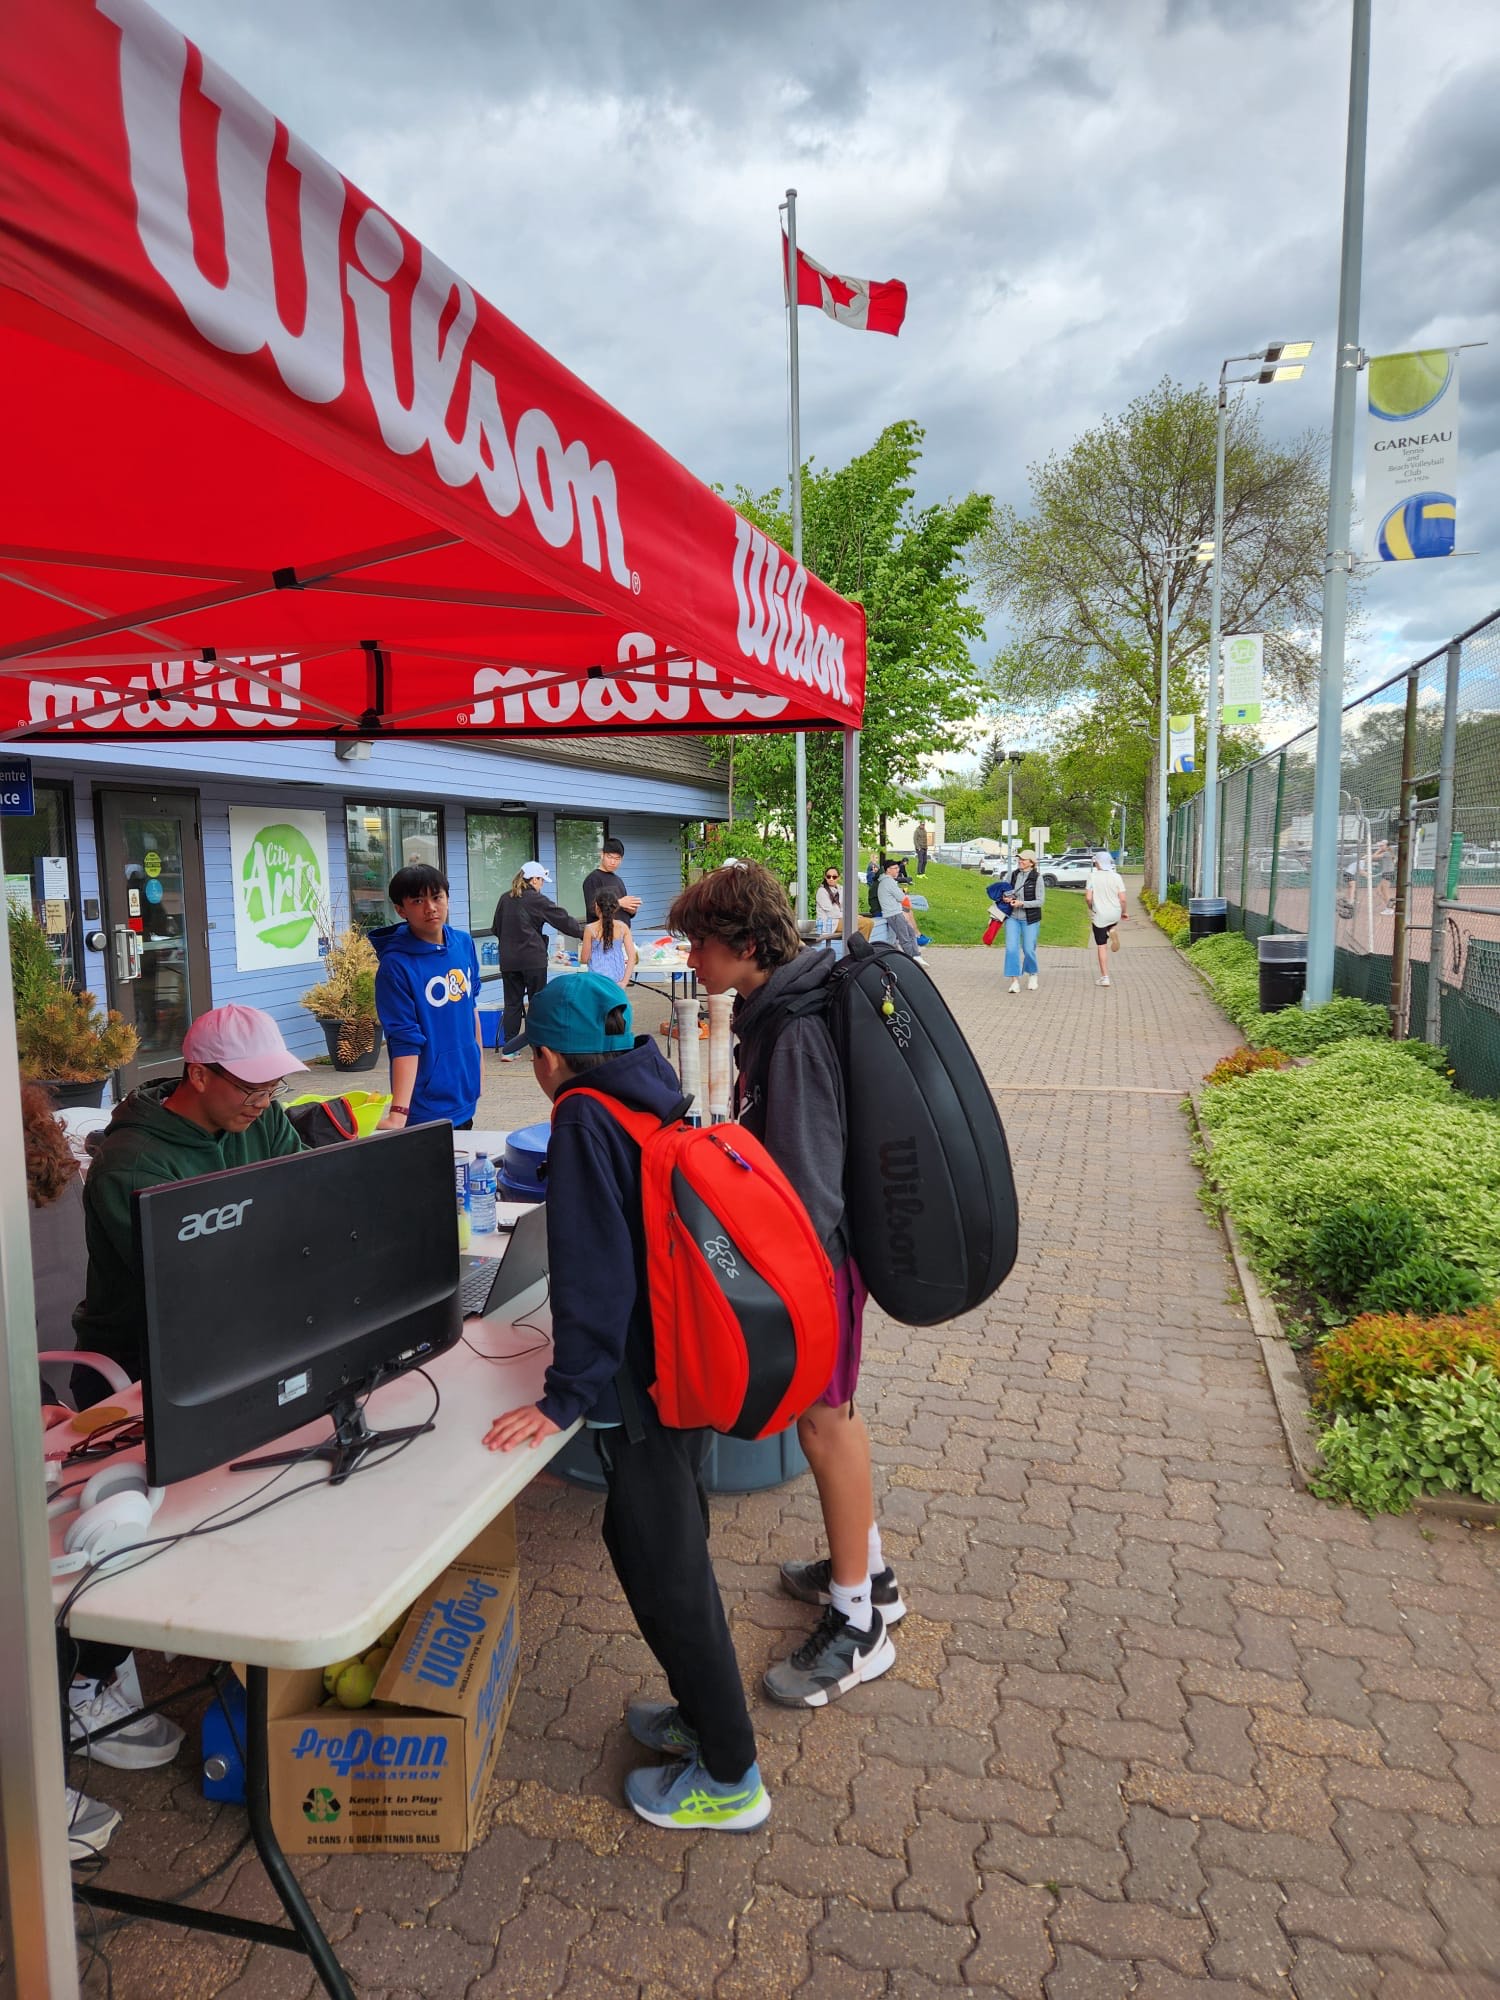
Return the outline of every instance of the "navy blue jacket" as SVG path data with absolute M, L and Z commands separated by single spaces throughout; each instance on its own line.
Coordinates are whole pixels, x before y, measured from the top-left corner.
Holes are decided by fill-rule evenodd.
M 426 944 L 404 922 L 370 932 L 370 940 L 380 959 L 375 985 L 376 1007 L 391 1057 L 418 1056 L 417 1078 L 410 1097 L 409 1126 L 444 1118 L 459 1126 L 474 1118 L 483 1079 L 475 1024 L 480 972 L 474 940 L 466 931 L 445 924 L 441 944 Z
M 639 1148 L 603 1106 L 574 1094 L 582 1086 L 616 1098 L 628 1107 L 664 1117 L 682 1097 L 679 1080 L 650 1037 L 638 1035 L 632 1048 L 564 1086 L 555 1098 L 547 1168 L 547 1212 L 553 1351 L 539 1408 L 563 1428 L 582 1416 L 609 1423 L 621 1420 L 615 1378 L 628 1354 L 632 1379 L 647 1390 L 656 1377 L 646 1266 Z

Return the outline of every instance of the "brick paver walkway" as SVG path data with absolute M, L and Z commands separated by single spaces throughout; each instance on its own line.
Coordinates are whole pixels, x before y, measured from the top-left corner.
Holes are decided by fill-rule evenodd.
M 994 954 L 937 952 L 934 968 L 1001 1098 L 1023 1198 L 1022 1257 L 1002 1292 L 966 1322 L 930 1331 L 873 1326 L 863 1394 L 876 1442 L 885 1536 L 911 1605 L 890 1675 L 823 1714 L 755 1708 L 775 1815 L 757 1835 L 673 1837 L 637 1823 L 619 1806 L 620 1777 L 635 1758 L 620 1717 L 651 1667 L 606 1570 L 592 1497 L 559 1483 L 538 1485 L 523 1504 L 525 1677 L 490 1802 L 488 1837 L 463 1860 L 335 1860 L 298 1867 L 362 1995 L 757 2000 L 924 2000 L 956 1989 L 1050 2000 L 1258 2000 L 1471 2000 L 1500 1993 L 1500 1537 L 1445 1523 L 1362 1519 L 1295 1493 L 1254 1344 L 1218 1235 L 1202 1215 L 1179 1096 L 1235 1038 L 1158 932 L 1135 920 L 1109 992 L 1094 988 L 1091 952 L 1044 952 L 1041 991 L 1009 998 Z M 715 1505 L 715 1547 L 748 1682 L 806 1628 L 808 1616 L 776 1590 L 776 1562 L 814 1547 L 817 1503 L 808 1482 Z M 300 2000 L 314 1987 L 289 1955 L 136 1926 L 107 1940 L 118 1995 Z M 128 1809 L 110 1873 L 132 1884 L 186 1879 L 229 1852 L 243 1822 L 202 1805 L 187 1758 L 178 1774 L 103 1774 L 95 1787 Z M 252 1861 L 241 1859 L 202 1898 L 270 1917 Z M 500 1124 L 537 1114 L 528 1077 L 506 1071 L 485 1111 Z

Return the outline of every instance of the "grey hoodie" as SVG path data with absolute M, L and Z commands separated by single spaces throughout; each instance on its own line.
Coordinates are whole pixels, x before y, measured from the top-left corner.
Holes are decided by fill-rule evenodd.
M 836 962 L 832 951 L 804 951 L 792 962 L 775 970 L 764 986 L 736 1002 L 732 1018 L 738 1041 L 739 1084 L 738 1115 L 749 1131 L 759 1138 L 796 1189 L 835 1268 L 843 1264 L 849 1252 L 844 1229 L 844 1171 L 847 1131 L 842 1073 L 825 1019 L 816 1013 L 798 1015 L 781 1024 L 786 1003 L 816 992 L 826 984 Z

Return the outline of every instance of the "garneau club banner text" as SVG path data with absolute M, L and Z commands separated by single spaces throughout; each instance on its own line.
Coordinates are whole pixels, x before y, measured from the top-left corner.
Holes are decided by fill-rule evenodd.
M 1384 562 L 1451 556 L 1455 551 L 1458 435 L 1459 352 L 1439 349 L 1372 357 L 1368 365 L 1369 434 L 1366 461 L 1365 513 L 1370 552 Z
M 1173 773 L 1187 773 L 1195 770 L 1195 717 L 1189 716 L 1169 716 L 1168 732 L 1169 771 Z

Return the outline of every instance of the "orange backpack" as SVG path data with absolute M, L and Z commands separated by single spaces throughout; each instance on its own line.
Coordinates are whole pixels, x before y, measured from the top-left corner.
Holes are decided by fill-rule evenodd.
M 837 1322 L 833 1271 L 800 1198 L 760 1142 L 737 1123 L 692 1128 L 679 1115 L 664 1122 L 593 1089 L 574 1087 L 566 1096 L 591 1098 L 603 1105 L 641 1149 L 643 1220 L 657 1378 L 650 1391 L 662 1423 L 672 1428 L 706 1428 L 748 1441 L 773 1436 L 793 1423 L 826 1389 L 834 1368 Z

